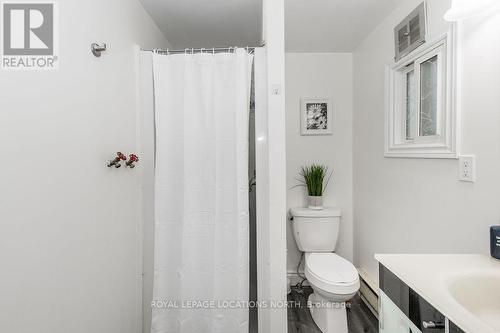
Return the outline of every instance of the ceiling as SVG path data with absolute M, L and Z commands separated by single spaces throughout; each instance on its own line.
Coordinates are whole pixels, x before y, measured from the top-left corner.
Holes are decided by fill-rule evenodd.
M 290 52 L 349 52 L 354 50 L 359 44 L 402 0 L 285 0 L 286 49 Z
M 220 46 L 255 46 L 260 45 L 262 20 L 262 0 L 140 0 L 146 10 L 158 25 L 173 48 L 182 49 L 190 47 L 199 48 L 208 48 Z
M 262 0 L 140 0 L 144 7 L 156 22 L 173 48 L 203 47 L 208 48 L 220 46 L 254 46 L 260 44 L 261 28 L 261 14 Z M 290 52 L 350 52 L 384 19 L 401 0 L 285 0 L 286 49 Z

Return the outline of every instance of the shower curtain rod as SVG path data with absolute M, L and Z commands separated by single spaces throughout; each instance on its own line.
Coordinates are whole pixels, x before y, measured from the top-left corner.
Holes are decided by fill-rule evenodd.
M 256 48 L 265 46 L 265 43 L 260 46 L 256 46 L 236 47 L 224 47 L 202 48 L 190 48 L 173 50 L 167 49 L 145 49 L 141 48 L 142 52 L 143 51 L 166 54 L 175 54 L 184 53 L 188 54 L 201 53 L 214 53 L 229 52 L 239 48 L 245 49 L 252 54 Z

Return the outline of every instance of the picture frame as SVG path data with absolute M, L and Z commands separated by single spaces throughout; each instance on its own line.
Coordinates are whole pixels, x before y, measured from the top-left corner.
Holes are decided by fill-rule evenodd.
M 333 135 L 333 112 L 332 103 L 330 98 L 319 98 L 315 97 L 313 98 L 301 98 L 300 106 L 301 118 L 301 135 L 305 136 L 314 135 Z

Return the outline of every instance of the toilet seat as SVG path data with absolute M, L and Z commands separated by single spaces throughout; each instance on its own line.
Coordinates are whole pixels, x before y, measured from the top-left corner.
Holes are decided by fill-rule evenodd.
M 340 295 L 354 294 L 359 288 L 359 278 L 357 270 L 352 263 L 334 253 L 307 253 L 305 257 L 305 274 L 307 279 L 313 287 L 316 287 L 329 293 Z

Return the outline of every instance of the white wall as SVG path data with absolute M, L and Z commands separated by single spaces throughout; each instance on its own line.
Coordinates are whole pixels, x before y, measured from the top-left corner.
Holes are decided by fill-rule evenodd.
M 462 154 L 475 154 L 477 159 L 477 183 L 465 183 L 457 181 L 458 169 L 458 160 L 384 158 L 384 66 L 392 61 L 394 51 L 393 40 L 393 27 L 419 4 L 421 0 L 406 0 L 364 40 L 354 53 L 354 192 L 355 262 L 366 270 L 375 281 L 378 277 L 377 265 L 373 257 L 375 253 L 488 253 L 489 240 L 489 226 L 498 223 L 500 216 L 500 47 L 498 40 L 500 29 L 500 13 L 466 21 L 463 27 L 463 48 L 461 69 L 463 80 L 461 91 L 463 117 Z M 449 0 L 428 1 L 428 21 L 431 39 L 443 33 L 449 25 L 441 18 L 450 4 Z
M 286 83 L 287 87 L 286 100 L 287 152 L 287 208 L 306 206 L 306 189 L 302 187 L 293 187 L 298 184 L 297 178 L 301 167 L 315 163 L 327 165 L 334 172 L 324 197 L 324 205 L 329 206 L 334 206 L 342 208 L 342 216 L 339 243 L 336 252 L 349 260 L 353 260 L 353 225 L 352 198 L 353 194 L 352 183 L 352 143 L 353 81 L 352 53 L 286 53 Z M 323 97 L 331 99 L 333 108 L 333 135 L 323 136 L 300 136 L 300 99 L 308 97 Z M 301 256 L 294 239 L 290 222 L 287 221 L 287 245 L 288 253 L 287 268 L 289 273 L 294 273 Z
M 86 333 L 90 332 L 135 333 L 140 332 L 140 273 L 139 220 L 140 205 L 139 180 L 140 168 L 113 170 L 106 168 L 105 163 L 118 150 L 128 153 L 136 152 L 136 93 L 134 44 L 150 47 L 166 47 L 168 43 L 138 2 L 134 0 L 60 0 L 60 70 L 48 72 L 1 72 L 0 77 L 0 150 L 5 157 L 1 167 L 0 222 L 0 332 Z M 90 53 L 90 44 L 95 41 L 108 43 L 108 49 L 99 60 Z

